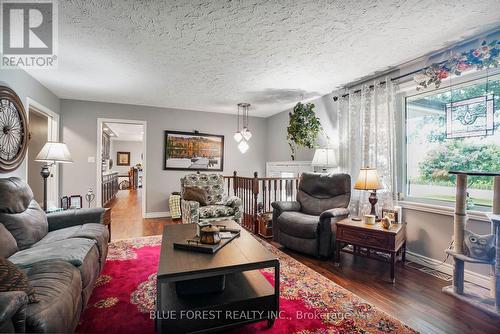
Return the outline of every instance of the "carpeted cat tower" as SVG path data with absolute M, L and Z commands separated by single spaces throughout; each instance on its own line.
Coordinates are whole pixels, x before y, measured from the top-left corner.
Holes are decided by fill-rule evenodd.
M 453 285 L 444 287 L 443 292 L 451 295 L 482 310 L 495 317 L 500 317 L 500 173 L 451 171 L 448 173 L 456 175 L 456 203 L 454 217 L 454 247 L 445 251 L 454 258 Z M 491 222 L 491 234 L 479 236 L 466 229 L 467 221 L 466 201 L 467 197 L 467 176 L 486 176 L 494 178 L 493 211 L 487 215 Z M 464 262 L 489 265 L 492 272 L 491 285 L 489 290 L 471 283 L 464 282 Z

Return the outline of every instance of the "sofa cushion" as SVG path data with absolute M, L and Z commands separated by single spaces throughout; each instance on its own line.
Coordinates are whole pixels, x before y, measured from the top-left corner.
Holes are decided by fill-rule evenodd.
M 27 295 L 30 303 L 37 302 L 34 289 L 30 285 L 26 276 L 21 270 L 10 261 L 4 258 L 0 258 L 0 292 L 17 291 L 24 291 Z
M 18 213 L 10 213 L 0 212 L 0 221 L 13 236 L 16 240 L 18 248 L 21 250 L 26 249 L 44 237 L 48 232 L 48 225 L 46 215 L 35 200 L 31 200 L 26 210 Z
M 70 238 L 41 245 L 20 251 L 9 257 L 9 260 L 21 268 L 26 268 L 32 266 L 36 263 L 49 260 L 61 260 L 72 264 L 75 266 L 80 266 L 90 249 L 95 245 L 96 241 L 91 239 L 81 238 Z
M 7 258 L 13 254 L 18 251 L 17 243 L 15 239 L 9 231 L 0 223 L 0 258 Z
M 319 222 L 319 216 L 310 215 L 299 212 L 283 212 L 278 219 L 278 224 L 280 231 L 289 235 L 302 238 L 311 239 L 318 237 L 317 231 Z
M 34 265 L 25 271 L 29 281 L 36 291 L 36 296 L 39 301 L 38 303 L 29 304 L 26 311 L 26 332 L 70 333 L 74 331 L 77 324 L 82 307 L 82 285 L 79 270 L 72 265 L 63 261 L 45 261 Z
M 99 252 L 96 246 L 93 246 L 87 254 L 83 261 L 82 265 L 78 266 L 82 282 L 82 299 L 83 307 L 85 307 L 90 297 L 94 287 L 94 284 L 98 277 L 101 269 L 100 265 L 99 256 Z
M 95 240 L 97 242 L 97 246 L 99 250 L 100 257 L 103 261 L 107 254 L 107 249 L 109 236 L 109 232 L 106 226 L 101 224 L 88 223 L 90 224 L 79 225 L 61 229 L 52 231 L 35 244 L 34 243 L 33 247 L 54 243 L 55 242 L 72 238 L 83 238 Z
M 234 215 L 235 211 L 235 209 L 231 207 L 222 205 L 208 205 L 199 208 L 199 215 L 200 219 L 207 218 L 228 217 Z
M 12 177 L 8 178 L 0 178 L 0 213 L 20 213 L 26 210 L 30 204 L 33 198 L 33 194 L 31 188 L 21 179 L 17 177 Z

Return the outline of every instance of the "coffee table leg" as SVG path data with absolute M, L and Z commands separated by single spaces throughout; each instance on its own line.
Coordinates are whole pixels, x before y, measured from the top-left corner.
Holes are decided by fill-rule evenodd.
M 280 306 L 279 308 L 280 300 L 279 302 L 280 290 L 280 265 L 278 260 L 274 267 L 275 279 L 275 303 L 276 307 L 274 316 L 270 319 L 268 319 L 267 327 L 270 328 L 273 326 L 275 321 L 279 314 Z

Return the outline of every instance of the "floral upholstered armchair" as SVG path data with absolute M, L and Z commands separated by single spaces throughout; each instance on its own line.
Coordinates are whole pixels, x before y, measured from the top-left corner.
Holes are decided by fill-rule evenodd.
M 239 223 L 241 218 L 242 210 L 242 203 L 240 198 L 236 196 L 230 196 L 224 195 L 224 179 L 222 175 L 216 174 L 189 174 L 181 178 L 181 195 L 184 196 L 184 187 L 197 187 L 205 189 L 208 195 L 207 206 L 201 206 L 199 202 L 193 201 L 181 200 L 182 216 L 183 223 L 190 223 L 207 222 L 227 219 L 231 219 Z

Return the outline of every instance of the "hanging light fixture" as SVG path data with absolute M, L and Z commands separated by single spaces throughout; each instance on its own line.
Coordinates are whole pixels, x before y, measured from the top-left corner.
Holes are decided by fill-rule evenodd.
M 248 127 L 249 110 L 250 104 L 248 103 L 238 103 L 237 108 L 237 128 L 236 132 L 233 137 L 235 141 L 239 143 L 238 148 L 241 153 L 245 153 L 249 148 L 248 141 L 252 138 L 252 134 Z M 240 131 L 240 112 L 241 114 L 241 126 L 242 126 Z

